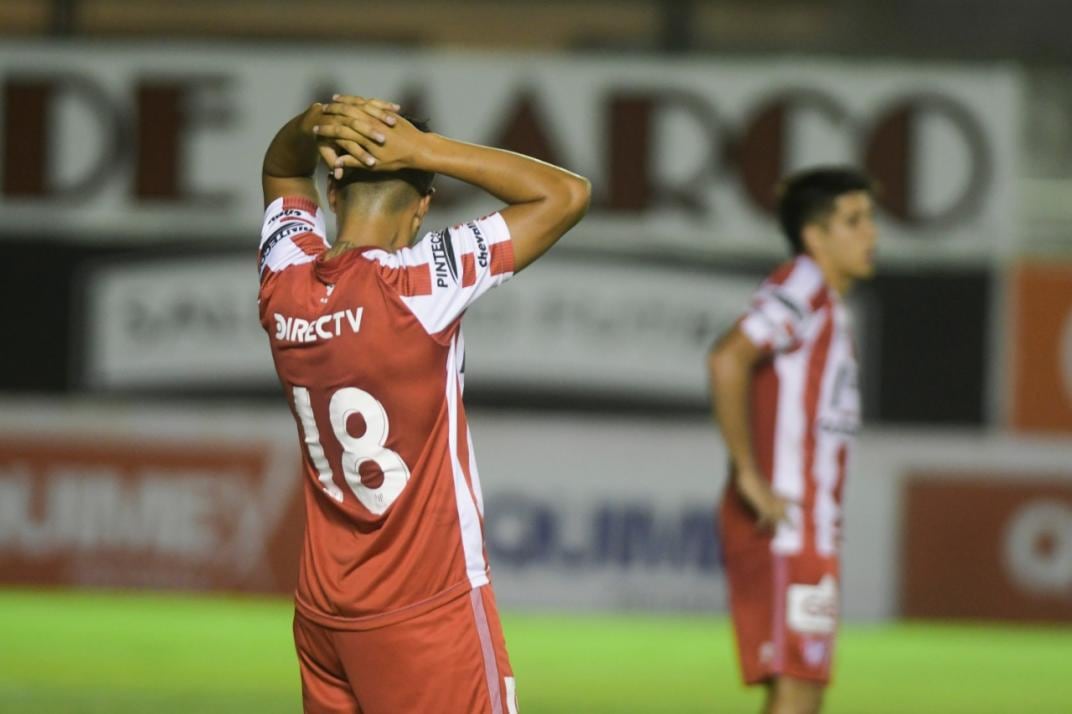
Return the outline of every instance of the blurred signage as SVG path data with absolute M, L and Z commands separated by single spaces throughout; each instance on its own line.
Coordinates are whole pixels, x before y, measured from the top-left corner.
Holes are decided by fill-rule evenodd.
M 1011 425 L 1019 431 L 1072 432 L 1072 264 L 1026 264 L 1018 267 L 1014 275 L 1014 305 L 1013 320 L 1014 377 Z
M 1072 621 L 1072 473 L 1048 480 L 1019 473 L 981 474 L 975 479 L 959 475 L 918 474 L 907 482 L 903 518 L 901 614 L 911 617 L 971 618 Z
M 83 337 L 83 379 L 89 386 L 99 388 L 249 387 L 277 384 L 267 336 L 260 324 L 257 307 L 258 280 L 253 252 L 243 257 L 215 257 L 199 259 L 154 260 L 94 268 L 85 282 Z
M 550 395 L 623 396 L 635 401 L 704 405 L 707 399 L 707 378 L 703 356 L 715 337 L 747 306 L 759 279 L 720 272 L 675 270 L 648 264 L 551 256 L 478 302 L 465 317 L 467 386 L 481 390 L 539 392 Z M 97 267 L 86 279 L 84 339 L 84 381 L 101 389 L 273 387 L 277 382 L 266 336 L 259 323 L 256 304 L 257 276 L 254 259 L 246 256 L 153 260 Z
M 296 581 L 302 513 L 296 485 L 297 457 L 280 462 L 269 459 L 272 450 L 267 444 L 240 446 L 220 440 L 174 443 L 163 433 L 154 439 L 92 438 L 90 434 L 60 430 L 50 438 L 4 439 L 0 442 L 0 584 L 63 585 L 171 589 L 289 592 Z
M 0 410 L 0 584 L 290 593 L 296 580 L 304 517 L 296 429 L 282 399 L 276 408 L 120 408 L 97 405 L 33 407 L 5 402 Z M 658 428 L 649 422 L 535 420 L 477 414 L 473 420 L 483 478 L 486 541 L 499 595 L 508 607 L 699 609 L 719 607 L 725 602 L 712 514 L 715 484 L 707 463 L 721 463 L 707 422 L 700 423 L 702 439 L 682 439 L 675 429 L 662 435 L 675 455 L 675 468 L 668 471 L 662 450 L 638 453 L 623 447 Z M 540 452 L 519 460 L 526 449 Z
M 771 255 L 783 252 L 771 218 L 775 183 L 785 172 L 816 163 L 845 162 L 866 166 L 883 184 L 884 254 L 896 259 L 980 262 L 1007 251 L 1015 207 L 1014 184 L 1020 99 L 1018 77 L 1006 67 L 799 61 L 680 61 L 622 58 L 612 60 L 522 55 L 476 55 L 403 52 L 348 53 L 333 49 L 99 46 L 41 43 L 6 43 L 0 50 L 0 202 L 6 232 L 49 226 L 52 232 L 110 241 L 156 237 L 207 240 L 256 234 L 261 207 L 258 175 L 264 148 L 284 119 L 339 90 L 394 99 L 447 135 L 530 153 L 588 175 L 596 186 L 592 213 L 577 231 L 577 244 L 605 251 L 678 252 L 685 255 Z M 444 182 L 435 203 L 445 224 L 488 210 L 487 199 L 456 183 Z

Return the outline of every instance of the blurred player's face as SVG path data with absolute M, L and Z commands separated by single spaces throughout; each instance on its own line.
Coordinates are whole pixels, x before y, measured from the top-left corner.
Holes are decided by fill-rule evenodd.
M 833 211 L 822 221 L 806 227 L 804 236 L 808 252 L 827 270 L 832 272 L 839 282 L 850 283 L 855 280 L 870 278 L 874 272 L 874 258 L 877 233 L 874 217 L 872 198 L 866 191 L 845 193 L 836 199 Z

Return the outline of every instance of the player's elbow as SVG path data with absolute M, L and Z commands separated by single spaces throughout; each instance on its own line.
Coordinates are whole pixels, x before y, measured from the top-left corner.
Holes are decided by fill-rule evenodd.
M 586 214 L 590 205 L 592 188 L 590 180 L 585 177 L 577 175 L 571 185 L 571 194 L 572 204 L 579 218 Z
M 708 366 L 712 369 L 721 364 L 728 358 L 729 351 L 729 342 L 728 335 L 724 334 L 714 341 L 708 351 L 707 356 Z
M 712 383 L 718 383 L 731 379 L 740 374 L 745 366 L 740 355 L 735 352 L 730 344 L 725 341 L 719 341 L 714 344 L 708 354 L 707 362 L 709 373 Z
M 570 173 L 563 177 L 557 192 L 556 201 L 559 205 L 561 213 L 571 226 L 580 221 L 586 213 L 590 204 L 591 196 L 591 184 L 589 180 L 582 176 Z
M 720 344 L 716 342 L 712 346 L 707 355 L 707 366 L 709 372 L 713 379 L 719 373 L 724 371 L 727 359 L 726 353 L 724 349 Z
M 562 211 L 570 225 L 574 225 L 580 221 L 589 210 L 589 206 L 592 202 L 592 182 L 581 176 L 570 174 L 563 183 L 561 200 L 562 204 Z

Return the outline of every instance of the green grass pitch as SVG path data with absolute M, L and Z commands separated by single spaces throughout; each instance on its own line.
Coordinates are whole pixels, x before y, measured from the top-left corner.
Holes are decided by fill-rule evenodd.
M 16 714 L 125 714 L 276 713 L 300 711 L 297 667 L 290 639 L 291 606 L 286 600 L 20 591 L 0 591 L 0 712 Z M 632 714 L 753 713 L 759 710 L 759 692 L 744 690 L 738 683 L 731 631 L 725 618 L 645 615 L 582 616 L 508 613 L 504 623 L 523 714 Z M 1072 712 L 1072 628 L 913 623 L 882 626 L 847 625 L 839 641 L 835 683 L 828 697 L 827 714 L 1007 714 Z

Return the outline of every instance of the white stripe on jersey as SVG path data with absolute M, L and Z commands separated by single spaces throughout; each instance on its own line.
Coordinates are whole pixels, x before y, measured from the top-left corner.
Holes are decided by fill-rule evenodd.
M 791 351 L 800 345 L 809 329 L 814 312 L 811 300 L 825 288 L 821 271 L 813 261 L 805 256 L 797 258 L 783 283 L 777 284 L 770 280 L 765 281 L 755 295 L 751 306 L 741 322 L 741 329 L 755 345 L 768 347 L 776 353 Z
M 420 269 L 427 278 L 427 291 L 398 296 L 429 334 L 436 335 L 451 326 L 477 299 L 491 288 L 500 285 L 513 275 L 513 252 L 508 226 L 500 214 L 496 214 L 438 231 L 429 232 L 413 245 L 391 252 L 380 250 L 365 251 L 364 257 L 392 270 Z M 496 254 L 506 260 L 497 261 Z
M 817 552 L 824 555 L 835 555 L 838 549 L 838 533 L 840 526 L 840 508 L 834 494 L 841 471 L 839 462 L 840 452 L 849 448 L 845 438 L 826 437 L 816 439 L 813 472 L 815 487 L 815 502 L 813 514 L 815 529 L 815 547 Z M 820 393 L 820 403 L 824 405 L 835 405 L 839 395 L 835 394 L 838 380 L 844 378 L 836 367 L 840 365 L 855 364 L 851 340 L 835 338 L 830 342 L 830 350 L 824 371 Z M 845 306 L 838 301 L 833 307 L 828 319 L 834 320 L 833 329 L 848 332 L 848 314 Z
M 451 340 L 447 363 L 446 395 L 448 410 L 448 448 L 453 477 L 456 503 L 467 572 L 472 587 L 476 588 L 488 584 L 487 566 L 483 551 L 483 539 L 478 508 L 470 492 L 458 455 L 458 401 L 459 389 L 458 378 L 460 373 L 458 361 L 457 338 Z M 470 462 L 473 454 L 470 450 Z
M 483 604 L 483 595 L 481 590 L 475 589 L 470 592 L 470 599 L 484 663 L 486 681 L 493 714 L 502 714 L 502 699 L 496 654 L 486 611 Z
M 474 494 L 476 498 L 476 505 L 481 518 L 484 514 L 484 508 L 481 485 L 479 477 L 472 438 L 472 430 L 467 428 L 467 440 L 469 459 L 469 470 Z
M 778 379 L 778 400 L 774 436 L 772 487 L 776 493 L 795 502 L 788 509 L 790 523 L 782 522 L 778 524 L 772 543 L 773 553 L 797 553 L 803 548 L 803 501 L 805 494 L 805 469 L 803 449 L 807 425 L 805 398 L 808 364 L 815 343 L 811 343 L 793 352 L 777 355 L 774 364 Z
M 807 256 L 802 256 L 780 287 L 781 292 L 792 297 L 797 304 L 798 308 L 806 312 L 812 311 L 806 301 L 819 292 L 826 289 L 823 274 L 817 264 Z
M 508 710 L 508 714 L 519 714 L 518 710 L 516 688 L 516 679 L 513 677 L 505 677 L 504 680 L 507 703 Z

